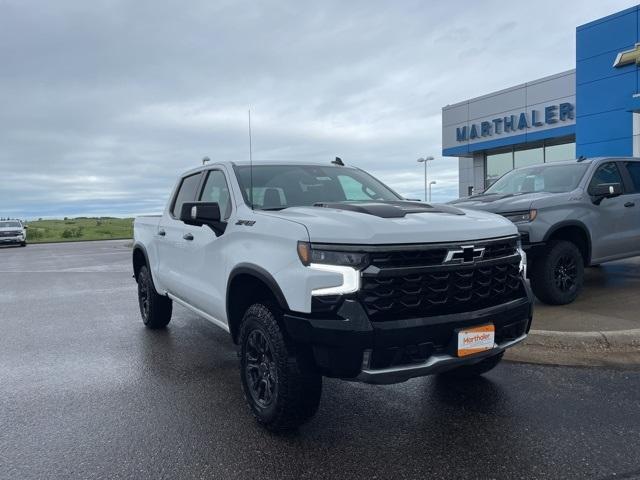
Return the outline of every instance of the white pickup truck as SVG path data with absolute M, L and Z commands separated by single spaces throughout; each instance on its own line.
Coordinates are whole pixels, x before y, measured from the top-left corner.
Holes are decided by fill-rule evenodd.
M 12 244 L 24 247 L 27 245 L 27 237 L 26 232 L 27 226 L 23 224 L 20 220 L 4 220 L 0 222 L 0 245 Z
M 238 344 L 242 385 L 248 405 L 259 422 L 273 431 L 294 428 L 311 418 L 319 407 L 322 375 L 383 385 L 435 373 L 465 378 L 486 372 L 498 364 L 505 349 L 523 340 L 530 328 L 532 313 L 531 294 L 523 278 L 526 265 L 516 228 L 509 220 L 490 213 L 408 201 L 364 171 L 339 164 L 247 164 L 226 162 L 193 169 L 180 177 L 162 216 L 136 218 L 134 225 L 133 270 L 137 282 L 141 317 L 148 328 L 164 328 L 171 319 L 173 301 L 229 332 L 232 341 Z

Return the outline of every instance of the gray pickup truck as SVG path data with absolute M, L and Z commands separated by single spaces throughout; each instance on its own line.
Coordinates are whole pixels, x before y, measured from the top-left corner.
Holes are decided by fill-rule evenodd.
M 575 300 L 583 286 L 584 267 L 597 265 L 606 262 L 640 255 L 640 158 L 581 158 L 573 161 L 536 165 L 517 169 L 505 174 L 483 193 L 451 202 L 461 208 L 482 210 L 499 214 L 513 221 L 520 233 L 523 247 L 528 255 L 528 274 L 533 292 L 541 301 L 551 304 L 566 304 Z

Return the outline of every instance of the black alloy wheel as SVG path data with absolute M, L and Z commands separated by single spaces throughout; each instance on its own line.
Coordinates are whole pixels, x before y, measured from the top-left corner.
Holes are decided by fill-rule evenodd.
M 278 320 L 282 313 L 276 305 L 270 302 L 259 303 L 249 306 L 245 312 L 238 337 L 240 364 L 240 374 L 243 393 L 250 409 L 259 424 L 272 431 L 283 431 L 295 429 L 312 418 L 317 411 L 320 401 L 322 385 L 322 376 L 314 369 L 307 347 L 291 341 Z
M 556 264 L 554 271 L 554 279 L 556 287 L 563 292 L 570 292 L 575 289 L 577 285 L 576 281 L 577 277 L 577 265 L 574 257 L 570 255 L 562 255 Z
M 529 269 L 529 277 L 533 291 L 540 301 L 553 305 L 563 305 L 573 302 L 581 292 L 584 281 L 584 267 L 585 259 L 576 244 L 566 240 L 552 240 L 536 258 Z
M 260 407 L 265 408 L 269 407 L 273 402 L 277 396 L 278 391 L 277 374 L 277 367 L 274 358 L 273 349 L 269 340 L 263 332 L 259 329 L 254 329 L 249 335 L 246 342 L 246 356 L 245 371 L 246 381 L 252 398 Z
M 149 298 L 150 294 L 149 289 L 149 285 L 145 278 L 144 280 L 138 283 L 138 287 L 139 305 L 142 318 L 145 323 L 149 316 L 149 304 L 150 300 Z

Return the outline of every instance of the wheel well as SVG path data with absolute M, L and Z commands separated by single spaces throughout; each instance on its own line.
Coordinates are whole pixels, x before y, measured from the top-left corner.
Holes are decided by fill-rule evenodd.
M 230 331 L 233 341 L 237 343 L 240 327 L 244 314 L 248 307 L 257 302 L 264 301 L 276 306 L 280 306 L 277 295 L 265 281 L 250 273 L 241 273 L 234 276 L 229 284 L 227 296 L 227 317 Z
M 558 229 L 551 234 L 548 240 L 550 241 L 555 240 L 565 240 L 574 243 L 580 251 L 583 257 L 585 265 L 590 264 L 591 248 L 589 238 L 584 228 L 574 225 L 565 226 Z
M 144 251 L 140 248 L 135 248 L 133 252 L 133 264 L 134 276 L 137 282 L 139 272 L 142 267 L 147 264 L 147 260 Z

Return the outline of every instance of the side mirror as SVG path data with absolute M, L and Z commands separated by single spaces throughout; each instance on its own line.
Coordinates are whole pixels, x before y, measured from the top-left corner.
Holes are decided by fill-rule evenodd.
M 29 227 L 27 225 L 23 225 L 23 227 L 26 231 Z
M 220 210 L 218 203 L 212 202 L 184 202 L 181 209 L 180 220 L 188 225 L 199 226 L 208 225 L 216 234 L 223 233 L 225 224 L 221 220 Z
M 598 206 L 604 198 L 611 198 L 619 196 L 623 194 L 622 185 L 619 183 L 610 183 L 608 184 L 599 184 L 593 187 L 590 192 L 593 197 L 595 197 L 594 202 Z

